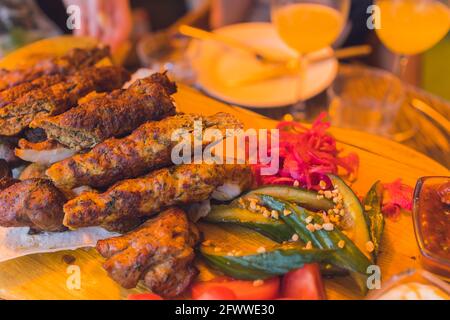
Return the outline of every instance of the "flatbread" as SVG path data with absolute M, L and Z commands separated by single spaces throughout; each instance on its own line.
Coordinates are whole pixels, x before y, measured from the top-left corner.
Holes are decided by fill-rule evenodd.
M 119 234 L 106 231 L 105 229 L 98 227 L 83 228 L 78 230 L 55 233 L 49 232 L 41 233 L 32 235 L 28 234 L 29 227 L 19 228 L 4 228 L 0 227 L 0 262 L 2 262 L 24 256 L 39 253 L 46 253 L 67 250 L 73 250 L 85 247 L 95 247 L 98 240 L 118 236 Z

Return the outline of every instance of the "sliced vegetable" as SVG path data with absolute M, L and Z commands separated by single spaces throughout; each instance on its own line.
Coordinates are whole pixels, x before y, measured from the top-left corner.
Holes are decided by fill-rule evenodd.
M 284 298 L 299 300 L 322 300 L 326 299 L 325 288 L 321 276 L 318 264 L 305 264 L 302 268 L 291 271 L 283 277 L 281 287 L 281 297 Z
M 237 298 L 236 294 L 230 289 L 225 286 L 216 285 L 218 286 L 213 286 L 201 292 L 196 292 L 196 296 L 195 299 L 198 300 L 236 300 Z
M 160 296 L 156 294 L 152 293 L 144 293 L 142 294 L 131 294 L 128 296 L 128 300 L 162 300 L 164 299 Z
M 282 221 L 277 220 L 265 217 L 260 213 L 255 213 L 248 210 L 233 206 L 221 205 L 213 206 L 210 213 L 205 217 L 204 221 L 214 223 L 232 224 L 244 227 L 257 231 L 273 240 L 281 243 L 281 242 L 290 240 L 294 232 L 293 230 Z
M 339 230 L 335 227 L 332 231 L 327 231 L 323 229 L 312 231 L 308 230 L 308 225 L 323 224 L 322 217 L 312 212 L 309 212 L 302 208 L 272 197 L 265 195 L 260 195 L 263 202 L 272 209 L 281 212 L 288 210 L 293 213 L 289 215 L 280 215 L 281 218 L 296 231 L 300 238 L 305 242 L 310 241 L 314 247 L 322 249 L 329 249 L 336 250 L 332 255 L 330 263 L 350 271 L 350 274 L 355 281 L 363 294 L 367 292 L 366 280 L 367 275 L 366 271 L 371 262 L 352 241 Z
M 201 254 L 209 264 L 223 272 L 223 273 L 236 279 L 254 280 L 271 278 L 271 277 L 285 274 L 292 270 L 299 268 L 308 263 L 321 262 L 328 262 L 328 258 L 332 255 L 332 251 L 328 250 L 312 249 L 304 249 L 296 244 L 291 245 L 281 245 L 270 249 L 264 252 L 244 255 L 229 255 L 226 253 L 220 253 L 216 252 L 214 247 L 208 247 L 202 246 L 200 250 Z
M 357 154 L 351 153 L 346 156 L 342 156 L 341 151 L 337 146 L 336 139 L 327 132 L 331 124 L 325 121 L 326 113 L 321 113 L 313 123 L 311 127 L 307 128 L 298 122 L 280 122 L 276 128 L 280 130 L 278 151 L 280 162 L 280 169 L 276 175 L 269 176 L 261 174 L 261 168 L 269 166 L 261 163 L 253 166 L 257 184 L 262 185 L 274 184 L 281 185 L 292 185 L 296 182 L 305 187 L 318 190 L 321 188 L 320 181 L 329 182 L 325 174 L 332 173 L 337 173 L 340 168 L 345 169 L 347 175 L 356 176 L 358 171 L 359 163 L 359 159 Z
M 217 279 L 212 281 L 195 283 L 192 288 L 192 299 L 198 299 L 212 290 L 217 287 L 226 288 L 232 291 L 238 300 L 269 300 L 276 299 L 279 293 L 280 281 L 278 277 L 256 282 L 252 281 Z
M 363 208 L 358 198 L 348 185 L 340 178 L 334 175 L 328 175 L 334 187 L 338 189 L 343 198 L 343 203 L 345 211 L 345 215 L 344 219 L 348 222 L 349 227 L 344 230 L 351 235 L 351 238 L 354 243 L 360 250 L 363 253 L 370 259 L 372 259 L 372 255 L 367 249 L 367 245 L 371 240 L 368 227 L 366 221 Z
M 364 200 L 364 210 L 366 222 L 368 226 L 369 230 L 370 238 L 374 245 L 373 257 L 375 262 L 379 251 L 380 245 L 385 223 L 384 218 L 382 211 L 382 200 L 383 188 L 381 182 L 377 181 L 371 188 L 367 194 Z
M 320 199 L 318 197 L 318 193 L 314 191 L 295 187 L 276 185 L 271 186 L 266 186 L 250 191 L 246 196 L 257 194 L 264 194 L 268 195 L 290 202 L 296 203 L 306 208 L 316 211 L 323 210 L 327 210 L 332 209 L 334 205 L 332 201 L 328 199 L 324 198 Z
M 341 268 L 338 267 L 331 264 L 320 264 L 320 273 L 321 273 L 323 277 L 327 278 L 344 277 L 349 275 L 349 271 L 345 269 Z
M 384 195 L 382 210 L 383 213 L 386 217 L 391 218 L 398 219 L 400 215 L 401 210 L 411 211 L 413 204 L 413 191 L 414 191 L 412 187 L 403 183 L 401 179 L 397 179 L 391 183 L 383 183 Z

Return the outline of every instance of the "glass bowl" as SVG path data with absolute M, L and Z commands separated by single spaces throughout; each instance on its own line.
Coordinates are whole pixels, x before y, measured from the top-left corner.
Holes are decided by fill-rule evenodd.
M 438 192 L 437 189 L 445 185 L 448 186 L 446 193 L 450 192 L 450 177 L 423 177 L 418 180 L 415 189 L 414 194 L 413 217 L 415 234 L 421 254 L 421 261 L 424 268 L 439 275 L 447 280 L 450 280 L 450 260 L 448 252 L 448 239 L 450 235 L 450 227 L 448 227 L 450 219 L 450 207 L 441 202 L 441 197 Z

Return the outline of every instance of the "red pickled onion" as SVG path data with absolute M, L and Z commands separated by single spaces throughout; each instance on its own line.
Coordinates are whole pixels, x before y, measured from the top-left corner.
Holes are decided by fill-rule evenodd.
M 383 203 L 382 210 L 383 214 L 387 217 L 398 218 L 402 209 L 404 210 L 411 211 L 413 204 L 413 188 L 405 184 L 403 184 L 401 179 L 398 179 L 390 183 L 384 183 L 383 186 L 386 194 L 387 195 L 383 198 L 388 200 Z
M 327 113 L 321 113 L 313 123 L 310 129 L 297 122 L 284 121 L 279 123 L 277 127 L 280 131 L 279 151 L 280 163 L 280 168 L 277 175 L 269 176 L 260 175 L 260 169 L 266 166 L 259 164 L 252 166 L 259 185 L 278 184 L 293 185 L 296 181 L 303 187 L 310 189 L 320 189 L 319 185 L 320 181 L 326 181 L 328 188 L 331 184 L 326 174 L 337 174 L 339 168 L 342 168 L 347 176 L 356 176 L 359 168 L 359 159 L 357 154 L 351 153 L 345 156 L 341 156 L 341 150 L 338 150 L 335 138 L 327 132 L 330 126 L 329 122 L 325 121 Z

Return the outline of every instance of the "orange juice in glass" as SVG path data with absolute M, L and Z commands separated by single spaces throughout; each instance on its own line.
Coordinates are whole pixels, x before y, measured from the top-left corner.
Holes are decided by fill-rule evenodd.
M 306 60 L 304 56 L 309 53 L 325 48 L 335 42 L 341 33 L 346 21 L 350 5 L 350 0 L 330 0 L 326 1 L 302 0 L 272 0 L 272 21 L 281 39 L 290 47 L 298 53 L 298 63 L 300 72 L 298 89 L 299 87 L 298 98 L 301 97 Z M 304 107 L 301 98 L 299 98 L 299 102 L 294 108 L 294 115 L 302 112 Z
M 449 30 L 450 26 L 450 17 L 449 0 L 377 0 L 375 3 L 380 10 L 380 25 L 376 32 L 382 43 L 390 50 L 398 55 L 397 63 L 394 68 L 400 76 L 407 62 L 407 56 L 423 53 L 436 44 L 445 37 Z

